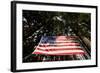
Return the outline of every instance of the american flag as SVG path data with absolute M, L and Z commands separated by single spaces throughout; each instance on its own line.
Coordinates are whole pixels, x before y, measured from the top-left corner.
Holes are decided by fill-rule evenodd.
M 58 56 L 63 55 L 72 55 L 81 54 L 85 54 L 85 51 L 84 53 L 83 48 L 79 41 L 75 40 L 79 38 L 76 36 L 43 36 L 40 41 L 38 45 L 36 46 L 35 47 L 34 53 L 33 51 L 32 54 L 45 55 L 60 55 Z

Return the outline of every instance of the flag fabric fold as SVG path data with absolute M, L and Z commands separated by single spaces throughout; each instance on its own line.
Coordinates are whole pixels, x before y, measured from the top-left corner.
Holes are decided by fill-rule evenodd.
M 39 43 L 35 48 L 34 52 L 31 53 L 33 54 L 48 55 L 71 55 L 80 54 L 84 54 L 85 52 L 84 53 L 83 48 L 79 41 L 77 41 L 78 37 L 76 36 L 43 36 L 40 41 Z

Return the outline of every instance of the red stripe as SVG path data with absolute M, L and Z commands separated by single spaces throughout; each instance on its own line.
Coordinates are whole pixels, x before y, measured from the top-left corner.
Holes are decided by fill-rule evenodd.
M 81 54 L 85 54 L 85 52 L 76 52 L 64 53 L 52 54 L 45 53 L 39 52 L 34 52 L 31 54 L 37 54 L 50 55 L 72 55 Z
M 68 41 L 66 40 L 74 40 L 78 38 L 57 38 L 55 39 L 60 41 L 61 39 L 62 41 L 64 40 Z
M 63 37 L 66 38 L 64 37 L 69 38 L 78 38 L 78 36 L 57 36 L 57 38 L 59 37 Z
M 50 41 L 49 43 L 78 43 L 78 41 L 69 41 L 71 42 L 65 41 L 52 41 L 54 42 Z

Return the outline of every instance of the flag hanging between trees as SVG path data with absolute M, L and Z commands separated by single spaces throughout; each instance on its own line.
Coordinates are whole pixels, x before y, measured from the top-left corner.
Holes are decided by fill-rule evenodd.
M 48 55 L 70 55 L 81 54 L 85 54 L 84 50 L 83 52 L 83 47 L 81 46 L 79 41 L 75 39 L 79 39 L 78 38 L 77 36 L 43 36 L 41 39 L 39 44 L 38 45 L 37 47 L 36 45 L 34 52 L 31 53 L 33 54 Z

